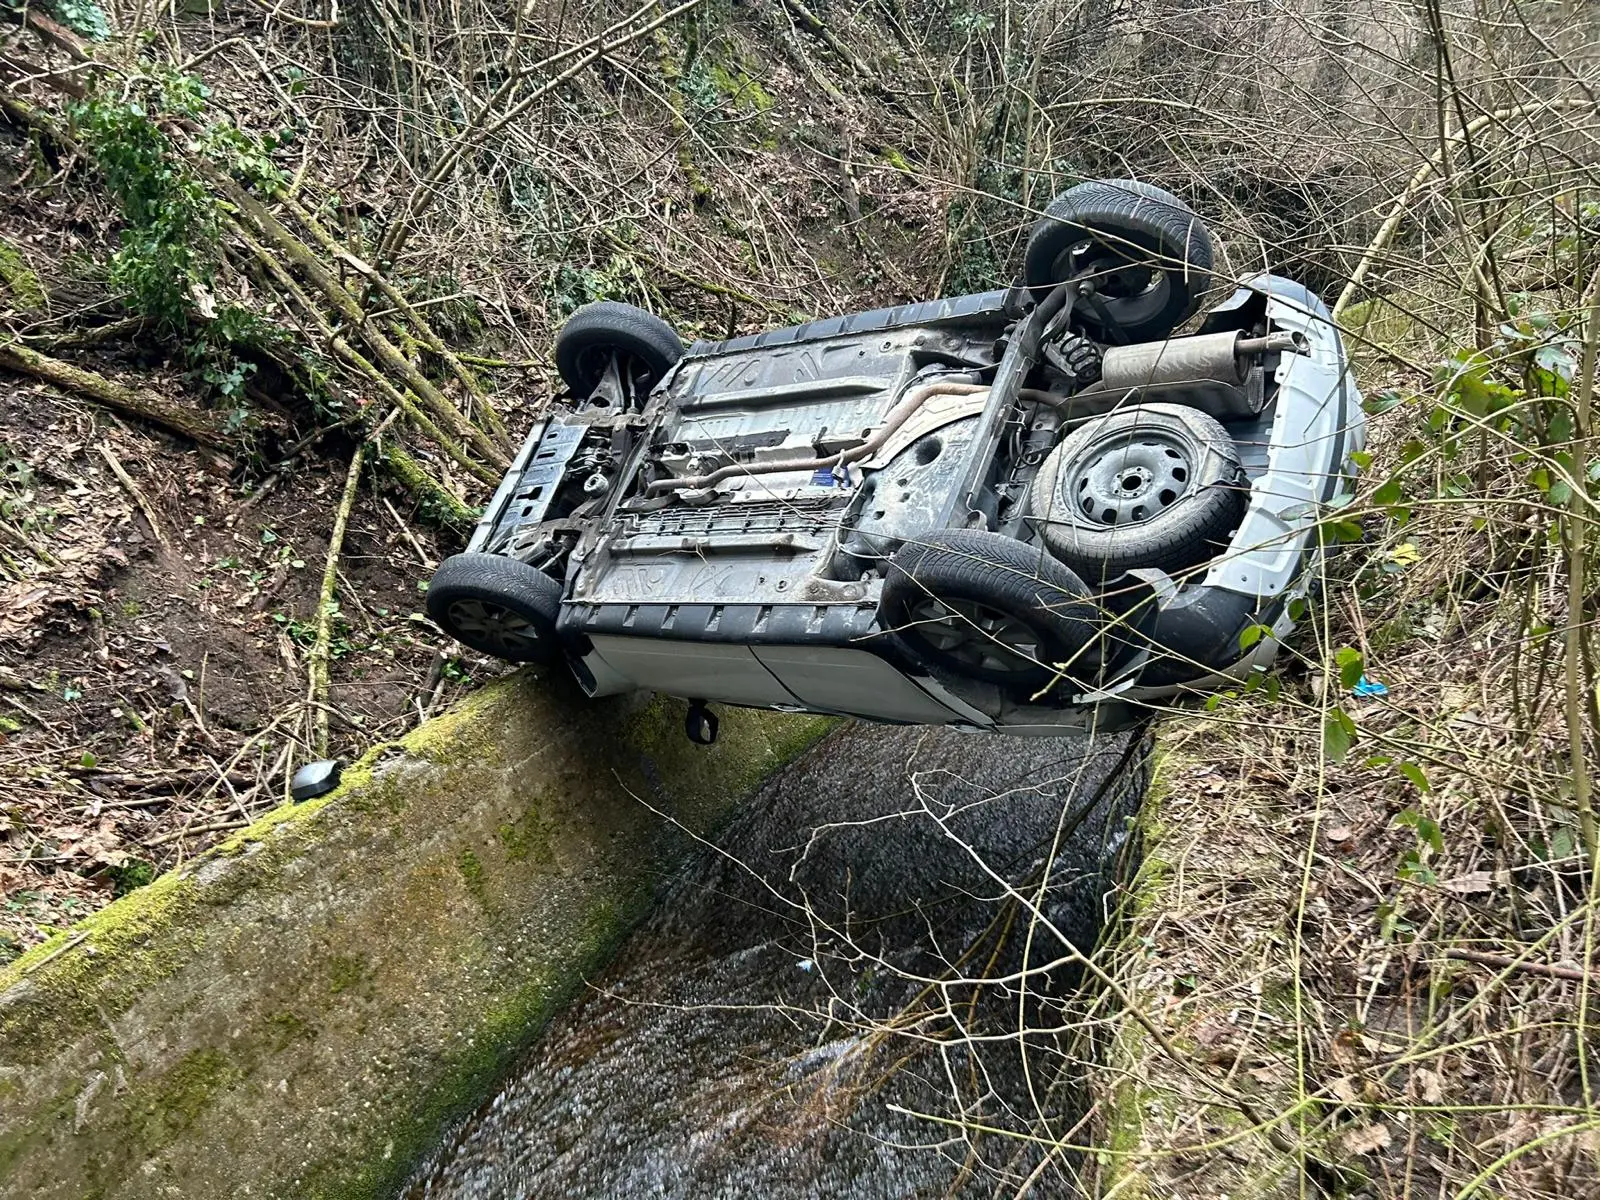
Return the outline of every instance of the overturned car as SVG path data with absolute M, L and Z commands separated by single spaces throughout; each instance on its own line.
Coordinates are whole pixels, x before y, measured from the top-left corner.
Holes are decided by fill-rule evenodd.
M 1188 336 L 1174 336 L 1211 291 L 1212 242 L 1201 220 L 1178 198 L 1144 183 L 1086 182 L 1058 196 L 1031 231 L 1017 287 L 869 312 L 684 349 L 672 328 L 646 312 L 610 302 L 580 308 L 558 335 L 554 356 L 571 398 L 535 425 L 464 552 L 441 563 L 426 597 L 429 616 L 466 646 L 512 661 L 568 661 L 591 696 L 648 688 L 690 699 L 689 736 L 714 738 L 713 702 L 1034 733 L 1121 728 L 1184 695 L 1202 695 L 1270 661 L 1314 572 L 1317 518 L 1364 442 L 1364 416 L 1339 335 L 1324 304 L 1300 284 L 1269 274 L 1248 279 L 1208 310 Z

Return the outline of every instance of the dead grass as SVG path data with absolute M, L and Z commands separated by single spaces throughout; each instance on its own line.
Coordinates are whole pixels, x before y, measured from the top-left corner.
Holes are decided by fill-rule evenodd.
M 1107 1195 L 1292 1195 L 1347 1191 L 1377 1197 L 1575 1197 L 1600 1190 L 1600 1108 L 1596 1102 L 1591 1000 L 1597 906 L 1575 789 L 1563 667 L 1569 637 L 1578 639 L 1582 753 L 1594 755 L 1592 587 L 1579 620 L 1569 607 L 1571 557 L 1568 508 L 1543 492 L 1534 473 L 1571 450 L 1568 441 L 1541 444 L 1530 427 L 1468 415 L 1451 376 L 1393 364 L 1454 362 L 1471 317 L 1441 286 L 1427 287 L 1355 316 L 1368 394 L 1394 387 L 1402 401 L 1374 422 L 1371 466 L 1337 520 L 1360 519 L 1364 540 L 1330 562 L 1322 593 L 1270 689 L 1262 680 L 1167 726 L 1161 788 L 1150 810 L 1153 844 L 1126 936 L 1110 958 L 1144 1015 L 1157 1021 L 1182 1054 L 1167 1056 L 1125 1012 L 1101 1035 L 1109 1057 L 1098 1087 L 1107 1114 L 1100 1173 Z M 1522 313 L 1547 306 L 1577 366 L 1584 326 L 1574 290 L 1525 297 Z M 1515 346 L 1488 349 L 1507 382 L 1519 377 Z M 1241 1089 L 1256 1109 L 1250 1117 L 1216 1087 Z M 1383 695 L 1352 694 L 1353 675 L 1383 684 Z

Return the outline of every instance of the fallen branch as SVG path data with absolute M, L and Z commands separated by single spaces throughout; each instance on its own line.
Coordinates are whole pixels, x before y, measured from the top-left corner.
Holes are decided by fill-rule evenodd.
M 433 523 L 453 532 L 462 533 L 470 530 L 478 520 L 478 512 L 468 506 L 430 475 L 410 453 L 390 440 L 385 443 L 381 458 L 384 469 L 400 486 L 418 501 L 421 513 Z
M 1574 967 L 1517 959 L 1502 955 L 1459 948 L 1448 948 L 1445 953 L 1448 958 L 1470 962 L 1500 970 L 1512 970 L 1574 982 L 1583 982 L 1587 977 L 1586 972 Z
M 198 161 L 197 167 L 217 192 L 229 200 L 269 246 L 285 254 L 348 325 L 355 329 L 383 368 L 397 376 L 418 398 L 434 420 L 475 449 L 489 463 L 503 472 L 511 463 L 506 448 L 466 418 L 366 316 L 352 295 L 308 246 L 293 235 L 265 206 L 226 175 Z M 343 248 L 312 224 L 312 229 L 326 252 L 335 255 Z
M 327 701 L 333 617 L 337 609 L 334 597 L 338 574 L 338 565 L 349 517 L 356 496 L 367 443 L 362 440 L 354 450 L 340 503 L 336 512 L 328 549 L 319 597 L 315 639 L 308 655 L 309 692 L 308 701 L 314 710 L 312 719 L 314 749 L 319 758 L 327 755 L 329 723 Z
M 166 536 L 157 518 L 153 505 L 129 475 L 108 444 L 102 443 L 97 449 L 118 480 L 129 494 L 144 516 L 158 545 L 169 556 L 174 553 L 174 548 Z
M 65 349 L 82 349 L 137 336 L 150 326 L 146 317 L 132 316 L 85 329 L 75 329 L 56 334 L 25 334 L 23 340 L 37 347 L 53 351 Z
M 799 0 L 783 0 L 784 5 L 806 31 L 819 39 L 862 81 L 873 81 L 873 74 L 859 58 L 842 43 L 821 18 Z
M 471 458 L 459 443 L 444 433 L 421 408 L 413 396 L 398 389 L 367 359 L 334 330 L 328 319 L 275 257 L 239 223 L 230 219 L 227 226 L 252 252 L 272 279 L 309 319 L 337 357 L 379 391 L 387 401 L 399 408 L 411 423 L 433 440 L 463 469 L 491 487 L 498 484 L 501 475 Z
M 417 555 L 421 564 L 425 570 L 432 570 L 438 563 L 429 555 L 388 497 L 382 497 L 382 505 L 394 521 L 403 537 Z
M 197 825 L 189 825 L 180 830 L 147 839 L 140 844 L 145 847 L 152 849 L 195 835 L 227 831 L 246 827 L 251 821 L 241 818 L 232 818 L 226 820 Z
M 509 442 L 509 434 L 493 403 L 476 377 L 443 341 L 432 327 L 381 273 L 354 254 L 340 247 L 339 257 L 374 285 L 409 321 L 424 346 L 443 360 L 472 398 L 491 437 L 501 444 Z
M 201 410 L 171 403 L 152 392 L 120 384 L 94 371 L 53 358 L 15 341 L 0 343 L 0 368 L 32 376 L 121 413 L 148 421 L 202 445 L 217 449 L 232 449 L 237 443 L 225 433 L 220 419 Z

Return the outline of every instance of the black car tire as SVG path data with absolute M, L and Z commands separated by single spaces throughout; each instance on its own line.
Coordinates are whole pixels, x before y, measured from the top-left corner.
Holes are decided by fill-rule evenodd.
M 1045 686 L 1059 673 L 1079 679 L 1091 677 L 1098 665 L 1100 626 L 1086 586 L 1073 572 L 1032 546 L 1000 534 L 974 530 L 940 530 L 903 545 L 891 558 L 878 612 L 879 623 L 913 659 L 969 677 L 1030 690 Z
M 561 378 L 576 396 L 589 396 L 604 374 L 611 354 L 618 353 L 628 358 L 636 386 L 648 392 L 683 355 L 683 343 L 674 329 L 664 320 L 636 306 L 601 300 L 578 308 L 555 336 L 554 357 Z
M 449 635 L 470 648 L 513 663 L 548 663 L 558 658 L 561 649 L 555 632 L 562 592 L 562 584 L 528 564 L 498 555 L 464 552 L 445 559 L 434 574 L 426 596 L 427 615 Z
M 1030 233 L 1024 256 L 1023 279 L 1038 299 L 1098 258 L 1096 294 L 1077 303 L 1073 322 L 1098 340 L 1115 343 L 1133 343 L 1163 339 L 1196 310 L 1210 284 L 1214 250 L 1207 227 L 1184 201 L 1158 187 L 1132 180 L 1107 180 L 1082 183 L 1054 198 Z
M 1080 425 L 1049 454 L 1030 487 L 1030 513 L 1048 550 L 1066 566 L 1097 585 L 1135 568 L 1157 568 L 1172 574 L 1213 558 L 1225 548 L 1249 501 L 1236 446 L 1221 424 L 1204 412 L 1177 405 L 1152 403 L 1121 409 Z

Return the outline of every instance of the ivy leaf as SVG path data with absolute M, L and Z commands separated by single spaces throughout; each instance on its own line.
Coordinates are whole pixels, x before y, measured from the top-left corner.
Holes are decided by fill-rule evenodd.
M 1573 355 L 1564 347 L 1556 345 L 1544 345 L 1534 352 L 1533 358 L 1536 368 L 1551 375 L 1565 383 L 1570 384 L 1576 371 L 1577 362 Z
M 1364 672 L 1364 659 L 1362 653 L 1350 647 L 1343 647 L 1337 650 L 1334 657 L 1338 672 L 1341 686 L 1346 691 L 1353 689 L 1359 682 Z
M 1329 710 L 1325 716 L 1323 726 L 1323 748 L 1327 759 L 1332 762 L 1341 762 L 1347 755 L 1355 739 L 1357 731 L 1353 720 L 1338 707 Z
M 1391 506 L 1399 502 L 1402 497 L 1402 490 L 1398 478 L 1391 477 L 1373 493 L 1373 503 L 1383 506 Z

